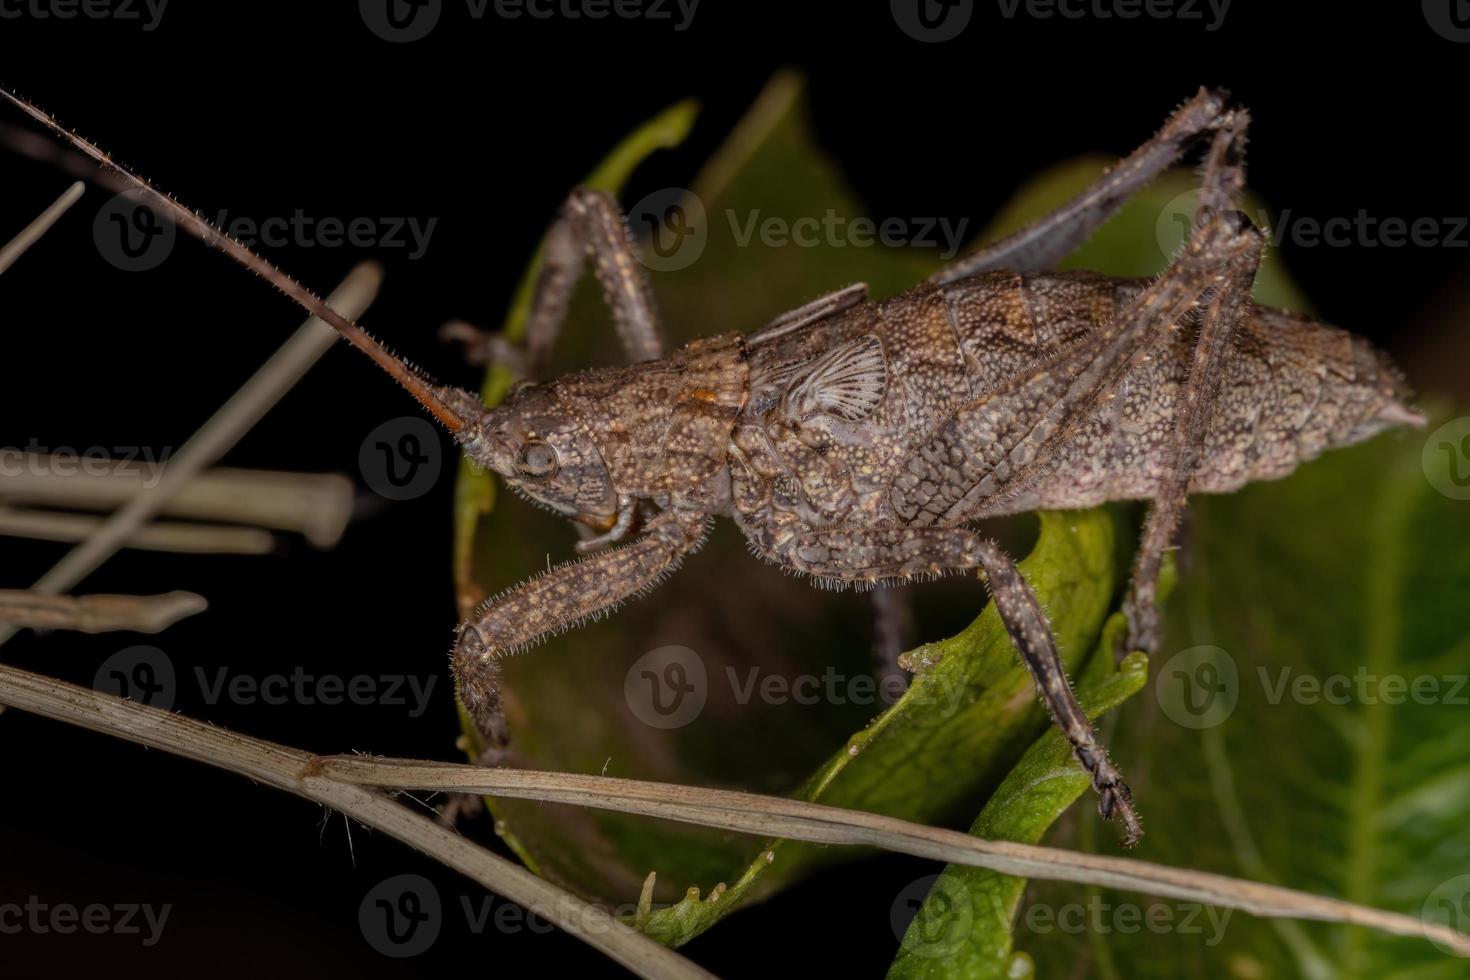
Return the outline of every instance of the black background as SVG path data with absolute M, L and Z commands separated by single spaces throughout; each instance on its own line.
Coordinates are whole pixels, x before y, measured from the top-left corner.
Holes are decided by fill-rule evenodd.
M 901 32 L 886 4 L 759 4 L 703 0 L 686 31 L 665 20 L 474 19 L 454 0 L 426 40 L 392 45 L 371 34 L 353 4 L 172 2 L 152 32 L 135 21 L 0 17 L 0 79 L 208 214 L 437 217 L 426 256 L 379 249 L 387 284 L 366 321 L 438 377 L 473 387 L 477 376 L 433 336 L 448 317 L 497 324 L 525 260 L 568 187 L 629 130 L 667 104 L 693 94 L 706 108 L 686 147 L 654 158 L 634 179 L 631 197 L 688 179 L 778 67 L 806 70 L 818 137 L 876 216 L 939 215 L 981 226 L 1028 174 L 1084 151 L 1124 154 L 1201 83 L 1225 85 L 1252 110 L 1251 185 L 1269 202 L 1307 216 L 1449 217 L 1468 214 L 1463 148 L 1468 47 L 1438 35 L 1417 3 L 1299 6 L 1236 0 L 1215 32 L 1201 20 L 1004 17 L 996 1 L 980 2 L 959 39 L 923 45 Z M 172 903 L 162 942 L 148 950 L 128 936 L 0 935 L 0 967 L 10 975 L 72 975 L 105 967 L 181 972 L 422 976 L 541 967 L 600 975 L 617 969 L 565 934 L 469 932 L 457 908 L 477 888 L 386 838 L 372 835 L 301 801 L 207 768 L 10 711 L 0 717 L 0 904 L 36 895 L 52 903 Z M 207 705 L 188 684 L 177 706 L 188 714 L 316 751 L 450 758 L 456 729 L 443 661 L 455 615 L 449 574 L 450 480 L 354 525 L 338 548 L 321 554 L 298 542 L 265 559 L 119 555 L 86 582 L 84 591 L 200 591 L 213 608 L 154 640 L 182 670 L 247 664 L 253 672 L 403 672 L 440 677 L 430 709 L 419 719 L 385 707 Z M 125 274 L 99 256 L 90 223 L 108 193 L 95 190 L 0 282 L 0 445 L 177 447 L 301 321 L 289 302 L 203 246 L 182 240 L 159 270 Z M 748 976 L 777 962 L 878 975 L 895 951 L 888 906 L 904 886 L 933 867 L 888 857 L 822 877 L 729 922 L 686 948 L 691 957 L 722 975 Z M 1287 264 L 1328 319 L 1376 338 L 1442 386 L 1458 380 L 1436 330 L 1468 265 L 1458 248 L 1284 248 Z M 234 465 L 357 473 L 357 449 L 374 425 L 413 411 L 401 392 L 350 351 L 333 350 L 226 459 Z M 450 911 L 443 936 L 426 955 L 387 960 L 362 940 L 358 902 L 380 880 L 406 871 L 432 878 Z M 98 664 L 133 638 L 25 635 L 4 646 L 7 663 L 89 685 Z M 48 167 L 0 155 L 0 239 L 38 213 L 68 182 Z M 286 246 L 269 255 L 314 288 L 328 290 L 360 256 L 352 250 Z M 1 540 L 3 585 L 23 588 L 61 556 L 60 547 Z

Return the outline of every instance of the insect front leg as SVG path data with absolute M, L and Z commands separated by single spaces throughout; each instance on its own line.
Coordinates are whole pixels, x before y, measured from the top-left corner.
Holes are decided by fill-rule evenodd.
M 1175 163 L 1199 136 L 1217 126 L 1225 108 L 1226 92 L 1202 88 L 1194 97 L 1176 109 L 1156 135 L 1062 207 L 997 242 L 991 243 L 941 269 L 928 280 L 941 285 L 1001 267 L 1025 274 L 1049 270 L 1082 244 L 1135 194 L 1160 173 Z
M 570 194 L 544 239 L 540 270 L 526 327 L 526 345 L 523 353 L 510 348 L 498 335 L 485 334 L 459 321 L 447 325 L 440 333 L 444 339 L 464 342 L 473 359 L 506 361 L 521 375 L 536 378 L 544 372 L 570 305 L 571 299 L 589 255 L 629 363 L 634 363 L 663 357 L 663 346 L 651 290 L 628 234 L 627 223 L 614 198 L 603 192 L 579 187 Z
M 583 559 L 562 563 L 487 600 L 461 627 L 450 659 L 459 695 L 493 759 L 509 742 L 500 691 L 500 659 L 528 648 L 548 636 L 571 627 L 653 587 L 702 541 L 708 529 L 707 515 L 666 511 L 654 519 L 644 535 L 626 546 L 608 549 Z
M 1009 557 L 993 543 L 964 527 L 901 527 L 883 529 L 835 528 L 825 530 L 782 528 L 765 535 L 753 535 L 754 544 L 770 559 L 823 580 L 862 585 L 901 581 L 975 566 L 983 569 L 995 606 L 1013 643 L 1034 680 L 1053 719 L 1071 745 L 1075 756 L 1089 774 L 1099 798 L 1099 811 L 1106 820 L 1117 816 L 1124 825 L 1124 844 L 1133 845 L 1143 832 L 1128 789 L 1071 690 L 1052 630 L 1036 595 Z
M 1175 429 L 1163 477 L 1146 517 L 1124 610 L 1129 624 L 1126 645 L 1117 651 L 1119 658 L 1131 649 L 1153 654 L 1159 643 L 1159 611 L 1157 607 L 1157 585 L 1165 551 L 1169 547 L 1185 509 L 1190 483 L 1208 432 L 1226 360 L 1250 294 L 1265 242 L 1259 231 L 1250 228 L 1250 246 L 1232 259 L 1201 320 L 1188 378 L 1176 410 Z M 1237 112 L 1217 134 L 1208 156 L 1196 224 L 1203 225 L 1212 215 L 1233 207 L 1235 195 L 1244 187 L 1242 158 L 1247 115 Z

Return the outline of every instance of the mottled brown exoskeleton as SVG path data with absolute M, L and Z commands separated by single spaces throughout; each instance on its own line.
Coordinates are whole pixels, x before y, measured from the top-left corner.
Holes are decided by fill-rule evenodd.
M 1247 115 L 1215 91 L 1203 90 L 1173 113 L 1159 133 L 1058 212 L 951 265 L 905 294 L 874 303 L 860 284 L 834 292 L 749 333 L 710 337 L 664 354 L 650 293 L 621 214 L 610 197 L 587 190 L 573 193 L 548 235 L 524 361 L 530 374 L 543 364 L 586 258 L 591 257 L 631 364 L 518 385 L 499 408 L 485 408 L 472 393 L 431 384 L 270 264 L 123 170 L 159 211 L 261 274 L 375 358 L 449 428 L 465 454 L 538 503 L 594 530 L 578 547 L 586 553 L 486 601 L 461 627 L 451 658 L 460 696 L 491 747 L 504 745 L 498 660 L 653 587 L 702 541 L 714 516 L 732 517 L 761 557 L 827 585 L 872 587 L 974 568 L 982 569 L 999 613 L 1049 709 L 1094 783 L 1103 817 L 1120 817 L 1129 843 L 1141 833 L 1129 791 L 1071 693 L 1044 610 L 1009 558 L 971 526 L 985 517 L 1130 499 L 1151 501 L 1125 607 L 1130 629 L 1126 649 L 1154 652 L 1159 640 L 1155 591 L 1161 563 L 1189 493 L 1230 492 L 1253 480 L 1280 478 L 1327 449 L 1357 443 L 1394 424 L 1422 425 L 1396 369 L 1364 340 L 1300 316 L 1258 306 L 1249 299 L 1264 237 L 1233 204 L 1241 188 Z M 1159 277 L 1148 281 L 1049 271 L 1142 186 L 1198 142 L 1207 145 L 1199 208 L 1190 240 Z M 100 162 L 118 169 L 106 155 L 14 96 L 11 100 Z

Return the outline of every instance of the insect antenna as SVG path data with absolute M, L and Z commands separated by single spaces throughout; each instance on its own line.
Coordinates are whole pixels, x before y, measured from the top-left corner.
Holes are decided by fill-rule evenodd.
M 55 118 L 7 88 L 0 86 L 0 94 L 102 167 L 102 174 L 115 173 L 128 190 L 136 191 L 152 209 L 198 239 L 220 251 L 267 281 L 311 314 L 328 324 L 398 381 L 418 401 L 454 433 L 463 429 L 468 422 L 462 413 L 445 399 L 445 390 L 382 345 L 355 322 L 340 315 L 307 288 L 266 259 L 217 228 L 199 214 L 154 187 L 92 143 L 59 123 Z M 41 156 L 7 134 L 6 143 L 28 156 Z M 106 186 L 116 187 L 117 181 L 102 180 Z

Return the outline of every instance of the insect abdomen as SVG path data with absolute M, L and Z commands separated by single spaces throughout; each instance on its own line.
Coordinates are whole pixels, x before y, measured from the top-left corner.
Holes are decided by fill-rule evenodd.
M 1406 406 L 1408 394 L 1395 367 L 1368 342 L 1345 331 L 1283 311 L 1255 305 L 1237 333 L 1223 373 L 1219 396 L 1192 484 L 1193 492 L 1229 492 L 1250 481 L 1279 478 L 1327 449 L 1356 443 L 1414 414 Z M 1047 461 L 1045 478 L 1020 488 L 1008 487 L 981 502 L 972 515 L 1090 506 L 1109 500 L 1151 497 L 1166 470 L 1177 401 L 1187 380 L 1195 333 L 1186 327 L 1152 350 L 1146 362 L 1130 368 L 1113 393 Z M 1147 285 L 1144 281 L 1103 277 L 1088 273 L 1062 273 L 1025 278 L 1001 271 L 954 284 L 945 291 L 977 399 L 1006 389 L 1019 375 L 1069 344 L 1089 346 L 1091 337 Z

